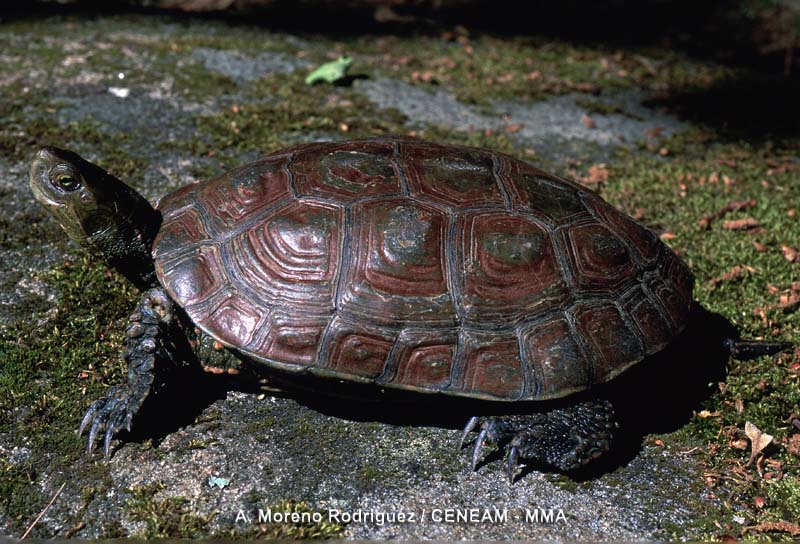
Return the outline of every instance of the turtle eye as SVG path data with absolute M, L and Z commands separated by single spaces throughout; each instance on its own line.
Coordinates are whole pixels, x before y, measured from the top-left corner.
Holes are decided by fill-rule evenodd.
M 81 186 L 77 179 L 73 176 L 69 174 L 61 174 L 56 177 L 55 183 L 58 187 L 63 190 L 69 192 L 77 190 Z

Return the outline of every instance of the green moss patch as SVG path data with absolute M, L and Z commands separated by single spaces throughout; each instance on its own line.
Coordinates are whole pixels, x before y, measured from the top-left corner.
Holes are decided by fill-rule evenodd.
M 131 520 L 145 522 L 146 526 L 140 537 L 145 539 L 160 538 L 196 538 L 207 534 L 209 524 L 214 515 L 201 516 L 190 513 L 188 506 L 188 499 L 181 497 L 174 497 L 158 498 L 156 494 L 163 489 L 163 485 L 159 483 L 137 487 L 130 489 L 131 497 L 127 504 L 128 514 Z

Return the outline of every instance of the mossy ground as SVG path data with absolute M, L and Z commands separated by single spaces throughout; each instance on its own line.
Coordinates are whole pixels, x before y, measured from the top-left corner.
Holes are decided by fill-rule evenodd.
M 134 488 L 130 490 L 131 498 L 128 503 L 127 508 L 131 520 L 145 523 L 145 528 L 141 536 L 148 539 L 159 538 L 195 538 L 207 535 L 209 522 L 214 515 L 200 516 L 192 514 L 188 506 L 188 499 L 181 497 L 156 498 L 157 493 L 164 487 L 157 483 L 151 485 Z
M 795 307 L 780 308 L 780 294 L 787 294 L 800 278 L 800 270 L 783 255 L 782 246 L 795 245 L 800 238 L 800 223 L 797 217 L 800 189 L 798 181 L 800 140 L 754 144 L 744 141 L 718 143 L 708 129 L 698 129 L 666 142 L 659 149 L 668 149 L 667 159 L 657 153 L 623 152 L 611 166 L 610 182 L 602 191 L 606 198 L 656 229 L 682 256 L 696 274 L 695 298 L 707 309 L 727 317 L 745 337 L 797 341 L 800 337 L 800 315 Z M 798 432 L 789 422 L 800 406 L 800 368 L 797 351 L 751 361 L 731 362 L 725 382 L 718 384 L 718 391 L 685 427 L 672 435 L 654 438 L 678 450 L 693 450 L 702 465 L 708 496 L 718 498 L 719 511 L 708 511 L 708 518 L 698 520 L 701 537 L 756 536 L 741 525 L 756 526 L 764 521 L 797 520 L 800 477 L 797 450 L 785 447 L 790 437 Z M 748 466 L 750 447 L 743 428 L 748 421 L 774 437 L 774 446 Z M 697 223 L 732 202 L 754 200 L 754 206 L 724 216 L 704 228 Z M 725 228 L 724 221 L 746 218 L 753 217 L 760 226 L 745 231 Z M 737 266 L 747 271 L 728 279 L 720 279 Z
M 0 433 L 14 437 L 10 443 L 22 445 L 30 452 L 23 463 L 0 462 L 1 477 L 0 508 L 21 527 L 30 521 L 30 514 L 48 502 L 37 483 L 39 475 L 46 470 L 60 472 L 67 480 L 76 477 L 75 468 L 83 452 L 82 441 L 75 434 L 75 424 L 80 421 L 88 400 L 100 396 L 110 382 L 118 381 L 125 371 L 118 356 L 121 339 L 121 325 L 133 296 L 133 289 L 102 266 L 83 259 L 43 274 L 42 280 L 58 285 L 61 305 L 41 326 L 36 321 L 43 316 L 31 315 L 31 322 L 21 322 L 4 329 L 0 335 L 0 411 Z M 82 464 L 81 476 L 94 485 L 108 485 L 105 469 L 98 465 Z
M 247 28 L 233 32 L 218 24 L 208 33 L 172 31 L 161 38 L 144 17 L 107 19 L 113 31 L 88 41 L 94 23 L 69 18 L 5 23 L 0 45 L 19 62 L 13 70 L 0 68 L 4 83 L 0 100 L 0 159 L 10 162 L 26 161 L 41 143 L 62 144 L 91 154 L 117 175 L 137 185 L 153 148 L 180 156 L 208 158 L 188 166 L 188 177 L 206 178 L 248 157 L 318 137 L 345 138 L 409 132 L 405 117 L 395 110 L 379 110 L 352 86 L 304 86 L 305 71 L 268 75 L 256 81 L 238 82 L 185 60 L 195 46 L 250 53 L 277 52 L 305 59 L 316 65 L 346 52 L 357 60 L 351 73 L 396 78 L 427 89 L 448 88 L 463 102 L 484 106 L 497 99 L 539 100 L 567 92 L 586 92 L 583 105 L 591 114 L 616 111 L 595 95 L 629 87 L 669 94 L 708 89 L 741 75 L 728 67 L 691 60 L 667 49 L 617 50 L 554 41 L 475 35 L 461 29 L 445 29 L 437 36 L 332 38 L 306 35 L 302 43 Z M 728 318 L 745 336 L 800 340 L 800 311 L 779 309 L 780 298 L 800 279 L 800 264 L 787 261 L 780 246 L 799 246 L 800 139 L 722 138 L 715 127 L 698 125 L 688 133 L 654 146 L 622 150 L 606 166 L 609 179 L 598 188 L 607 199 L 658 231 L 683 256 L 697 276 L 696 298 L 703 306 Z M 83 259 L 38 274 L 59 291 L 56 308 L 37 308 L 29 318 L 0 330 L 0 432 L 30 451 L 23 461 L 0 460 L 0 509 L 20 535 L 55 490 L 37 485 L 44 470 L 80 479 L 84 490 L 96 495 L 110 485 L 106 467 L 83 459 L 83 443 L 73 432 L 89 401 L 99 396 L 108 384 L 121 380 L 125 372 L 118 356 L 124 322 L 137 294 L 103 266 Z M 732 364 L 726 381 L 704 407 L 709 417 L 697 417 L 675 434 L 658 437 L 672 452 L 694 449 L 711 500 L 703 503 L 708 515 L 676 529 L 675 537 L 764 536 L 733 520 L 742 518 L 747 525 L 800 518 L 800 463 L 785 445 L 794 432 L 787 419 L 800 411 L 800 372 L 797 354 Z M 69 99 L 104 90 L 122 70 L 128 75 L 125 85 L 149 88 L 170 77 L 174 100 L 212 106 L 187 115 L 184 135 L 159 141 L 156 121 L 152 135 L 119 133 L 90 119 L 63 124 L 55 117 Z M 144 536 L 194 536 L 204 534 L 210 519 L 190 514 L 180 497 L 153 498 L 152 490 L 132 490 L 127 517 L 145 522 Z M 531 159 L 507 131 L 452 131 L 446 127 L 426 126 L 414 134 L 439 141 L 492 148 Z M 33 246 L 43 237 L 58 242 L 61 236 L 53 224 L 21 226 L 0 219 L 2 248 Z M 751 464 L 743 429 L 747 420 L 775 437 L 775 445 Z M 294 533 L 268 526 L 262 536 L 289 538 L 341 536 L 341 527 L 298 527 Z M 753 199 L 757 204 L 700 228 L 697 221 L 733 202 Z M 724 229 L 723 220 L 754 217 L 760 226 L 746 231 Z M 584 177 L 592 165 L 578 157 L 571 163 L 552 166 Z M 361 469 L 365 488 L 386 477 L 367 464 Z M 711 282 L 736 266 L 749 268 L 740 278 Z M 107 520 L 107 536 L 125 535 L 117 520 Z M 182 21 L 158 18 L 155 25 L 183 25 Z M 299 511 L 308 506 L 287 502 L 282 506 Z M 59 29 L 58 33 L 43 33 L 39 28 Z

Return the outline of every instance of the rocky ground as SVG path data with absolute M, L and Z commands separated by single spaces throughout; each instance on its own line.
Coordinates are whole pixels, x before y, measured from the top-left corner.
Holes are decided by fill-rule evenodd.
M 734 116 L 719 122 L 720 103 L 749 104 L 738 90 L 750 73 L 659 49 L 629 51 L 512 36 L 484 36 L 460 27 L 423 35 L 359 34 L 337 36 L 275 32 L 246 22 L 147 15 L 48 15 L 6 20 L 0 27 L 0 221 L 0 409 L 0 534 L 20 536 L 52 497 L 56 499 L 30 533 L 33 537 L 208 536 L 605 540 L 696 538 L 762 533 L 791 534 L 800 510 L 797 458 L 800 448 L 790 420 L 798 405 L 798 354 L 730 368 L 726 379 L 720 356 L 698 348 L 711 324 L 730 322 L 750 336 L 800 339 L 797 206 L 800 199 L 798 139 L 785 131 L 784 116 L 793 114 L 777 84 L 757 131 Z M 128 182 L 153 202 L 173 189 L 293 143 L 402 133 L 501 150 L 580 180 L 652 228 L 685 257 L 698 275 L 697 297 L 712 314 L 701 316 L 681 347 L 615 387 L 623 399 L 623 434 L 617 453 L 588 472 L 573 477 L 529 469 L 510 486 L 497 455 L 470 472 L 467 452 L 456 448 L 465 416 L 456 408 L 397 400 L 363 403 L 323 398 L 318 392 L 286 394 L 260 389 L 256 380 L 186 376 L 165 403 L 151 405 L 117 445 L 109 463 L 83 455 L 83 441 L 73 434 L 87 405 L 125 374 L 118 357 L 120 332 L 137 294 L 100 264 L 90 263 L 33 201 L 26 171 L 39 144 L 70 147 Z M 342 54 L 355 58 L 349 78 L 335 85 L 305 86 L 309 70 Z M 774 436 L 772 453 L 749 466 L 744 421 L 752 421 Z M 749 203 L 702 230 L 696 222 L 733 201 Z M 258 519 L 258 512 L 304 514 L 303 521 Z M 444 517 L 467 513 L 480 519 L 454 520 Z

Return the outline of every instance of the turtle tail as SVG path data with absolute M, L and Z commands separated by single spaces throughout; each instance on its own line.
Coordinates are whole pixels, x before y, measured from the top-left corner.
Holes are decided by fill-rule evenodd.
M 769 341 L 749 340 L 726 338 L 723 342 L 723 346 L 729 353 L 732 358 L 739 360 L 749 360 L 768 355 L 773 355 L 794 348 L 793 343 L 782 341 Z

